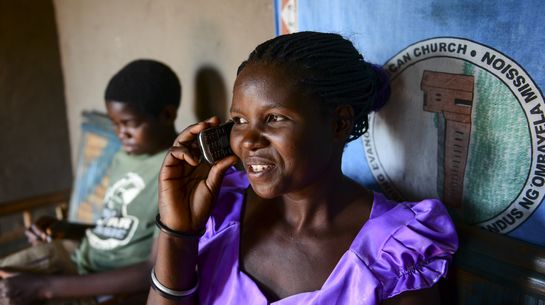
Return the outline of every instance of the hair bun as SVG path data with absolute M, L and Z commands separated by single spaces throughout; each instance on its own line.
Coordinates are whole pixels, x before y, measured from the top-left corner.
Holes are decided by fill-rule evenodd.
M 372 69 L 374 70 L 377 76 L 377 90 L 375 94 L 375 98 L 372 109 L 373 111 L 377 111 L 385 105 L 389 98 L 391 93 L 390 82 L 389 76 L 383 67 L 375 64 L 371 64 Z

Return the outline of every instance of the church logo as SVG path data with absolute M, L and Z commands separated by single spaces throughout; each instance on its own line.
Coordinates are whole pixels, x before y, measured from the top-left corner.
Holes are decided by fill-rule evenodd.
M 375 179 L 385 193 L 395 200 L 420 200 L 424 198 L 440 198 L 450 208 L 460 213 L 465 220 L 493 232 L 508 233 L 528 219 L 541 203 L 545 194 L 545 107 L 541 91 L 524 69 L 509 57 L 492 48 L 470 40 L 452 37 L 439 37 L 421 41 L 409 46 L 391 58 L 384 66 L 391 78 L 392 94 L 388 104 L 378 112 L 371 115 L 369 131 L 362 137 L 367 163 Z

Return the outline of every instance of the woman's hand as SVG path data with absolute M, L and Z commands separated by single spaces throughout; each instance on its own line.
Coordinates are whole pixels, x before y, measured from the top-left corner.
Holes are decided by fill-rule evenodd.
M 199 162 L 200 154 L 196 140 L 199 133 L 205 129 L 219 125 L 219 120 L 216 116 L 208 120 L 190 126 L 179 134 L 166 156 L 159 175 L 159 208 L 162 222 L 171 229 L 184 232 L 196 232 L 204 227 L 211 212 L 213 203 L 219 191 L 225 171 L 237 162 L 237 156 L 230 156 L 223 159 L 211 166 L 203 162 Z

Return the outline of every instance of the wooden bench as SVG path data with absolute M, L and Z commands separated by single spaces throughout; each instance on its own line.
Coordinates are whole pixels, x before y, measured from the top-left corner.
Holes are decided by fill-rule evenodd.
M 24 233 L 25 229 L 32 224 L 35 215 L 40 216 L 44 214 L 73 222 L 88 223 L 93 223 L 99 218 L 108 181 L 107 171 L 115 153 L 120 147 L 119 141 L 115 135 L 112 123 L 104 113 L 93 111 L 82 112 L 81 139 L 79 146 L 79 154 L 77 158 L 73 188 L 7 202 L 0 202 L 0 209 L 0 257 L 16 251 L 28 246 Z
M 454 258 L 447 277 L 440 285 L 443 303 L 447 305 L 478 304 L 509 304 L 541 305 L 545 303 L 545 249 L 535 245 L 503 235 L 492 233 L 476 227 L 458 223 L 457 228 L 460 241 L 460 247 Z
M 64 190 L 62 191 L 54 192 L 37 196 L 6 202 L 0 203 L 0 221 L 10 218 L 8 226 L 4 227 L 0 235 L 0 257 L 21 249 L 27 246 L 24 233 L 25 229 L 33 223 L 35 211 L 47 209 L 46 214 L 53 214 L 59 219 L 66 219 L 71 190 Z M 20 220 L 13 217 L 20 217 Z

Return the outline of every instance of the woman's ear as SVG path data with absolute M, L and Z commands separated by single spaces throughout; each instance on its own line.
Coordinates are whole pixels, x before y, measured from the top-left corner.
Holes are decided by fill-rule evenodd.
M 334 132 L 335 136 L 345 141 L 351 133 L 354 125 L 354 108 L 350 105 L 341 105 L 336 107 L 335 111 Z
M 173 105 L 166 105 L 162 112 L 161 111 L 160 117 L 161 121 L 167 124 L 174 124 L 175 121 L 177 117 L 177 107 Z

